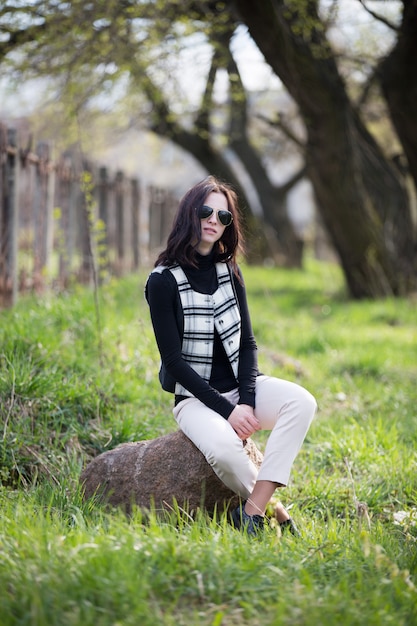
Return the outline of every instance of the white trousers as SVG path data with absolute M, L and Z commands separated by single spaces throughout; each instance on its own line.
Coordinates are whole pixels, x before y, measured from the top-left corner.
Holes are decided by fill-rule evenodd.
M 292 466 L 315 414 L 317 406 L 315 399 L 308 391 L 296 383 L 267 376 L 258 376 L 256 384 L 256 406 L 254 412 L 263 429 L 271 431 L 264 452 L 264 459 L 259 471 L 249 458 L 244 449 L 243 443 L 227 420 L 195 398 L 188 398 L 180 402 L 173 410 L 178 426 L 203 454 L 217 475 L 227 487 L 244 499 L 248 499 L 257 480 L 265 480 L 275 482 L 284 486 L 288 484 Z M 238 390 L 233 390 L 223 395 L 235 403 L 238 403 Z

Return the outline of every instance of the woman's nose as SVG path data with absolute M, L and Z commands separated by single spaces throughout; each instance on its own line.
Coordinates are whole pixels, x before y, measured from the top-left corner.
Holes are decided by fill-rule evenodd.
M 217 223 L 218 220 L 217 215 L 217 211 L 213 211 L 213 213 L 209 216 L 208 221 L 211 223 Z

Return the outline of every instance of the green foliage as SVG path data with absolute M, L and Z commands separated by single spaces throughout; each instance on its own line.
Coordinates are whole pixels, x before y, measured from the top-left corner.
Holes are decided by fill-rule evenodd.
M 0 613 L 3 626 L 58 624 L 62 626 L 199 625 L 207 626 L 316 624 L 331 626 L 338 621 L 348 626 L 397 624 L 407 626 L 417 622 L 417 469 L 416 355 L 415 303 L 411 298 L 357 303 L 346 301 L 338 268 L 309 261 L 306 272 L 247 267 L 244 271 L 262 371 L 301 382 L 316 395 L 320 409 L 296 462 L 290 486 L 281 495 L 302 529 L 302 540 L 281 535 L 273 523 L 262 539 L 253 542 L 230 527 L 223 515 L 210 520 L 201 512 L 194 521 L 178 507 L 161 519 L 152 514 L 146 523 L 138 509 L 128 519 L 119 511 L 105 512 L 93 501 L 83 501 L 77 484 L 81 468 L 92 456 L 121 442 L 155 437 L 176 428 L 171 415 L 171 396 L 160 391 L 157 379 L 158 357 L 143 291 L 145 272 L 101 286 L 99 294 L 102 317 L 102 361 L 100 357 L 93 293 L 83 290 L 49 299 L 28 299 L 0 315 L 0 442 L 1 446 L 0 529 Z M 260 434 L 256 441 L 262 449 L 267 436 Z
M 165 399 L 159 399 L 156 386 L 151 384 L 157 358 L 150 326 L 145 329 L 147 316 L 140 283 L 137 279 L 128 285 L 109 284 L 100 296 L 100 307 L 105 323 L 97 329 L 95 304 L 92 293 L 83 291 L 42 300 L 21 301 L 15 309 L 3 312 L 0 334 L 0 408 L 2 426 L 0 444 L 1 482 L 10 486 L 19 484 L 28 485 L 35 481 L 39 472 L 56 478 L 66 467 L 65 457 L 74 458 L 81 462 L 85 454 L 95 454 L 118 442 L 146 436 L 148 432 L 157 434 L 161 428 L 159 419 L 153 417 L 164 410 Z

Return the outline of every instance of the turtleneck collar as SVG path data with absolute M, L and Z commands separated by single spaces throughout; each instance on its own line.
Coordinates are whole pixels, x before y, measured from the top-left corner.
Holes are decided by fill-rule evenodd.
M 214 250 L 213 250 L 207 255 L 201 255 L 201 254 L 197 252 L 196 256 L 196 260 L 198 264 L 199 269 L 207 269 L 211 268 L 214 264 Z
M 192 288 L 196 291 L 207 294 L 213 294 L 218 287 L 218 282 L 215 261 L 215 254 L 213 251 L 207 255 L 196 254 L 197 267 L 183 267 L 184 270 Z

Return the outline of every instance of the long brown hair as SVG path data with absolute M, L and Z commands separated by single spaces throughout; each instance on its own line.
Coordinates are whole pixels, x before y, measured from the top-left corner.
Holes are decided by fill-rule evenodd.
M 160 253 L 154 265 L 171 265 L 177 263 L 183 266 L 191 266 L 196 267 L 196 247 L 201 240 L 201 223 L 195 209 L 203 205 L 208 195 L 213 192 L 221 193 L 227 198 L 228 210 L 233 214 L 233 221 L 225 230 L 220 240 L 216 242 L 213 249 L 214 253 L 214 262 L 226 261 L 230 263 L 235 273 L 237 272 L 236 265 L 236 257 L 238 252 L 243 252 L 244 244 L 239 215 L 237 194 L 230 185 L 213 176 L 209 176 L 188 190 L 180 201 L 168 239 L 166 248 Z

